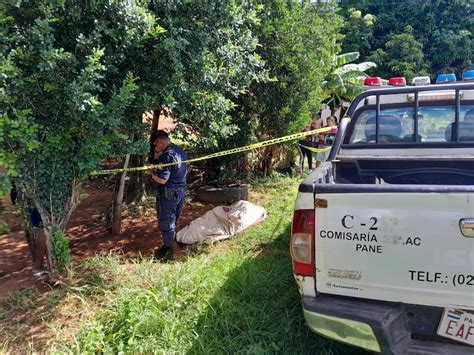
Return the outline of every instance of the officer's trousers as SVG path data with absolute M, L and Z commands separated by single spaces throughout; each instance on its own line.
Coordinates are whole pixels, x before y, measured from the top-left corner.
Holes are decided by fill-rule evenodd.
M 183 209 L 185 197 L 185 188 L 168 189 L 173 193 L 163 194 L 164 188 L 159 189 L 158 195 L 156 201 L 157 217 L 159 228 L 162 233 L 165 247 L 173 247 L 175 240 L 177 223 Z

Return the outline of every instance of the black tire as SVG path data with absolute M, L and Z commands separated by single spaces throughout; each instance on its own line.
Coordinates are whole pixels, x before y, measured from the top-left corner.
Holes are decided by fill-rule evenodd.
M 209 203 L 217 204 L 222 203 L 231 204 L 240 200 L 248 200 L 248 186 L 244 185 L 227 187 L 215 187 L 206 185 L 199 187 L 196 191 L 196 197 L 198 201 Z

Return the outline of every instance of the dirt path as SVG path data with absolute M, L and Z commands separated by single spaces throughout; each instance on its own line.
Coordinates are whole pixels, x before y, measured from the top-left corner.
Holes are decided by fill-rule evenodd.
M 11 233 L 0 236 L 0 299 L 6 296 L 10 291 L 35 285 L 31 276 L 32 273 L 30 251 L 26 241 L 22 224 L 22 220 L 18 211 L 10 203 L 8 195 L 3 201 L 6 211 L 6 220 Z
M 159 232 L 153 207 L 142 208 L 141 212 L 130 209 L 124 213 L 123 224 L 123 232 L 118 236 L 112 236 L 105 228 L 103 215 L 112 195 L 111 191 L 97 189 L 87 185 L 84 190 L 89 194 L 81 203 L 73 214 L 67 228 L 67 232 L 73 257 L 73 264 L 98 254 L 116 253 L 128 258 L 151 255 L 155 249 L 161 246 L 162 240 Z M 0 300 L 8 296 L 9 292 L 35 286 L 35 281 L 32 277 L 31 258 L 24 234 L 21 218 L 17 209 L 10 205 L 10 201 L 8 197 L 3 200 L 7 210 L 7 221 L 11 232 L 0 237 Z M 183 227 L 215 206 L 196 203 L 188 203 L 185 207 L 178 226 Z M 43 284 L 36 285 L 41 292 L 48 288 Z

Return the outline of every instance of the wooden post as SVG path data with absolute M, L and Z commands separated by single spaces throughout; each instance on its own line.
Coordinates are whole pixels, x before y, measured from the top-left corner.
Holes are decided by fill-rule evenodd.
M 118 189 L 119 190 L 115 192 L 114 196 L 112 214 L 112 220 L 111 227 L 113 235 L 119 235 L 121 232 L 121 214 L 122 210 L 124 193 L 125 185 L 125 181 L 127 173 L 126 171 L 121 173 L 120 182 Z M 124 170 L 129 166 L 130 154 L 126 154 L 123 166 Z

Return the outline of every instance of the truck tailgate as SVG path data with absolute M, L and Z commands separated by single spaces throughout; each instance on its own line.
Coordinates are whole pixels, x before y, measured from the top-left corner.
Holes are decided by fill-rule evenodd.
M 318 193 L 315 214 L 315 241 L 316 287 L 318 292 L 332 294 L 414 304 L 474 309 L 474 238 L 465 236 L 461 233 L 460 220 L 474 218 L 474 193 L 401 193 L 379 193 Z

